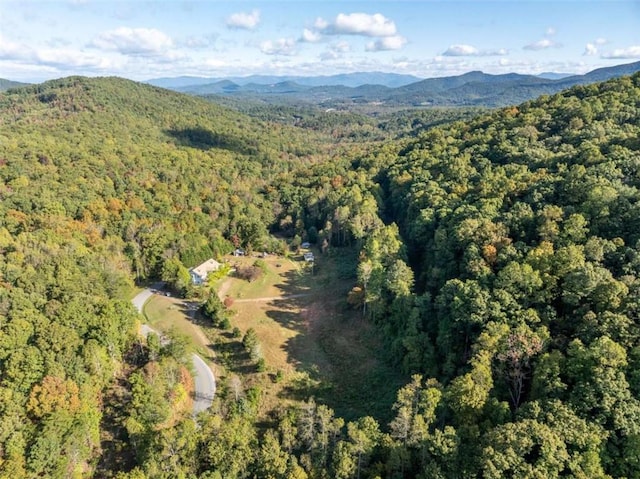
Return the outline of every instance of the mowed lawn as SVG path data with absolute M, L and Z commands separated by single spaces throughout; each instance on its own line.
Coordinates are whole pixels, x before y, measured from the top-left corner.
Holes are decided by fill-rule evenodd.
M 264 258 L 266 272 L 252 283 L 232 276 L 219 281 L 216 286 L 221 299 L 233 298 L 231 324 L 244 334 L 249 328 L 255 328 L 266 365 L 266 372 L 250 374 L 249 383 L 260 387 L 263 395 L 263 413 L 280 405 L 306 399 L 311 396 L 335 409 L 336 413 L 349 419 L 364 415 L 373 415 L 383 420 L 389 418 L 396 391 L 407 379 L 384 363 L 381 341 L 373 327 L 361 315 L 346 304 L 347 293 L 354 284 L 355 278 L 339 278 L 338 271 L 344 262 L 354 260 L 352 251 L 337 251 L 330 255 L 322 255 L 314 249 L 316 260 L 314 267 L 304 262 L 301 254 L 288 259 L 276 256 Z M 257 258 L 226 258 L 230 263 L 240 265 L 253 264 Z M 278 372 L 282 379 L 274 380 Z
M 173 330 L 177 333 L 188 337 L 194 349 L 210 366 L 212 366 L 214 355 L 210 341 L 202 331 L 196 319 L 192 319 L 191 304 L 179 298 L 165 296 L 161 294 L 154 294 L 147 302 L 144 307 L 144 315 L 147 319 L 147 323 L 153 328 L 163 333 L 167 333 Z

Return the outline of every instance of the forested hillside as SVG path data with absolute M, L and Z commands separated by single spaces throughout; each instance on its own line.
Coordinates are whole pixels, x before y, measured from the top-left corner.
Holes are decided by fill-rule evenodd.
M 348 299 L 384 332 L 392 362 L 408 373 L 418 373 L 413 384 L 399 393 L 395 419 L 388 426 L 390 436 L 371 443 L 370 477 L 636 477 L 640 472 L 637 460 L 640 441 L 640 337 L 638 328 L 639 256 L 640 75 L 577 89 L 420 134 L 416 139 L 389 144 L 374 154 L 335 166 L 318 166 L 316 175 L 298 179 L 303 200 L 283 187 L 283 198 L 312 230 L 329 228 L 331 241 L 362 244 L 357 283 Z
M 0 477 L 225 478 L 615 478 L 640 477 L 640 206 L 640 75 L 629 77 L 568 91 L 437 128 L 418 128 L 413 134 L 381 145 L 349 141 L 342 154 L 328 158 L 335 139 L 317 131 L 255 120 L 204 101 L 123 80 L 70 78 L 0 94 Z M 398 392 L 389 423 L 367 416 L 347 423 L 313 398 L 301 398 L 297 406 L 277 408 L 266 417 L 256 415 L 258 394 L 242 396 L 222 387 L 214 408 L 194 421 L 184 410 L 185 374 L 179 349 L 146 345 L 135 339 L 136 314 L 126 300 L 136 279 L 163 277 L 175 282 L 198 260 L 226 251 L 234 244 L 250 248 L 284 246 L 267 233 L 311 242 L 328 255 L 358 249 L 358 266 L 343 274 L 354 282 L 346 301 L 354 319 L 374 323 L 387 344 L 379 354 L 412 380 Z M 117 422 L 123 431 L 117 451 L 100 442 L 107 428 Z
M 232 249 L 230 239 L 245 247 L 262 247 L 273 212 L 261 193 L 271 176 L 314 160 L 319 145 L 311 134 L 303 137 L 276 125 L 270 126 L 200 100 L 120 79 L 67 78 L 0 94 L 0 442 L 0 477 L 88 477 L 100 455 L 100 433 L 105 391 L 120 373 L 123 354 L 134 354 L 137 315 L 128 301 L 135 280 L 186 277 L 186 267 Z M 175 401 L 175 382 L 166 388 L 165 399 Z M 157 405 L 154 419 L 144 427 L 163 421 Z M 153 368 L 144 373 L 149 381 Z
M 0 91 L 4 91 L 11 88 L 14 88 L 27 85 L 26 83 L 23 83 L 6 79 L 0 78 Z
M 385 330 L 399 365 L 439 381 L 424 387 L 424 395 L 441 394 L 429 427 L 414 447 L 417 470 L 433 467 L 446 477 L 604 477 L 637 477 L 640 430 L 639 334 L 638 325 L 639 289 L 640 189 L 640 76 L 584 87 L 503 110 L 484 118 L 425 133 L 401 150 L 394 165 L 380 174 L 387 196 L 387 217 L 398 225 L 412 272 L 387 254 L 381 257 L 370 240 L 360 266 L 360 278 L 372 319 Z M 449 447 L 434 454 L 423 449 L 435 450 L 445 436 Z

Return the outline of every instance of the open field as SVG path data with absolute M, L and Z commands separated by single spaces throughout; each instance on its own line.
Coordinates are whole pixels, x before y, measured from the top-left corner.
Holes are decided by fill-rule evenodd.
M 210 366 L 213 364 L 214 353 L 210 345 L 210 341 L 201 329 L 196 319 L 192 318 L 194 311 L 190 308 L 197 307 L 181 299 L 173 297 L 167 297 L 163 295 L 154 294 L 145 305 L 144 310 L 144 314 L 147 319 L 149 325 L 155 329 L 164 333 L 174 330 L 179 334 L 187 336 L 194 348 L 194 352 L 198 353 Z
M 184 301 L 178 298 L 155 295 L 146 303 L 144 312 L 149 325 L 166 333 L 172 329 L 190 338 L 195 350 L 211 365 L 217 378 L 223 380 L 236 373 L 243 378 L 244 388 L 258 386 L 262 393 L 262 413 L 265 414 L 283 404 L 290 404 L 313 397 L 335 409 L 337 415 L 350 419 L 365 415 L 373 415 L 384 421 L 389 418 L 396 391 L 407 379 L 384 362 L 381 342 L 374 327 L 346 304 L 346 296 L 354 281 L 346 273 L 355 259 L 351 250 L 338 250 L 329 255 L 321 255 L 317 250 L 314 268 L 304 262 L 301 254 L 286 258 L 271 256 L 264 258 L 265 272 L 256 280 L 251 282 L 231 276 L 220 279 L 213 286 L 222 299 L 231 298 L 231 324 L 244 334 L 250 327 L 256 331 L 267 370 L 259 373 L 241 344 L 242 336 L 234 338 L 231 332 L 215 329 Z M 235 266 L 252 265 L 258 258 L 244 257 L 226 257 L 227 262 Z
M 384 362 L 381 342 L 374 329 L 358 312 L 348 308 L 346 301 L 347 293 L 354 282 L 353 278 L 338 279 L 345 262 L 356 261 L 351 250 L 337 251 L 330 255 L 321 255 L 315 250 L 316 261 L 312 272 L 309 264 L 305 264 L 300 255 L 287 259 L 276 257 L 265 257 L 266 271 L 258 280 L 251 282 L 232 277 L 222 279 L 215 285 L 222 298 L 233 298 L 231 324 L 244 334 L 250 327 L 256 330 L 267 371 L 258 373 L 240 344 L 241 338 L 233 338 L 229 333 L 211 329 L 214 335 L 215 347 L 230 368 L 245 375 L 247 386 L 258 386 L 262 389 L 264 413 L 282 403 L 303 400 L 311 396 L 335 409 L 336 413 L 348 419 L 364 415 L 373 415 L 387 420 L 398 387 L 405 379 Z M 231 258 L 230 262 L 241 264 L 252 264 L 256 258 Z

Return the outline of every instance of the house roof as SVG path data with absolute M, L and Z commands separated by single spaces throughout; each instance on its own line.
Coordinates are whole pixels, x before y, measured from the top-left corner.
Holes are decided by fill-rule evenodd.
M 210 259 L 196 267 L 192 268 L 192 272 L 201 277 L 204 278 L 212 271 L 216 271 L 220 268 L 221 264 L 214 259 Z

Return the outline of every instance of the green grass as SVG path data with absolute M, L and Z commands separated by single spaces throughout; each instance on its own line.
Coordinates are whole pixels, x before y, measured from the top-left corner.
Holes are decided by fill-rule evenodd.
M 210 346 L 210 342 L 202 332 L 200 326 L 197 322 L 198 318 L 192 320 L 184 302 L 180 299 L 158 295 L 153 295 L 147 302 L 144 307 L 144 314 L 149 325 L 160 332 L 167 333 L 173 330 L 179 334 L 188 337 L 196 352 L 201 355 L 204 359 L 210 363 L 213 359 L 213 352 Z
M 215 282 L 214 287 L 233 299 L 231 324 L 243 333 L 252 327 L 257 331 L 267 369 L 260 373 L 242 346 L 241 338 L 234 338 L 230 332 L 212 328 L 198 314 L 192 320 L 181 299 L 155 295 L 146 303 L 144 311 L 149 325 L 165 333 L 173 329 L 189 338 L 196 351 L 215 366 L 216 378 L 223 379 L 232 374 L 242 375 L 245 388 L 258 385 L 262 392 L 261 413 L 266 416 L 274 409 L 313 397 L 333 408 L 339 416 L 349 420 L 371 414 L 383 423 L 390 420 L 396 391 L 409 379 L 383 361 L 382 341 L 376 329 L 346 304 L 346 296 L 354 281 L 353 275 L 347 274 L 355 263 L 355 250 L 346 249 L 324 256 L 316 252 L 316 262 L 313 272 L 299 254 L 289 258 L 267 257 L 265 274 L 253 283 L 229 276 Z M 255 258 L 229 258 L 237 264 L 253 264 Z M 274 299 L 266 301 L 250 301 L 265 297 Z
M 243 280 L 231 278 L 230 287 L 226 294 L 236 299 L 250 299 L 279 296 L 283 294 L 293 294 L 289 287 L 293 284 L 293 279 L 302 276 L 302 266 L 296 261 L 286 258 L 272 257 L 265 258 L 264 261 L 267 266 L 266 270 L 257 280 L 250 282 Z M 242 265 L 250 265 L 255 262 L 255 258 L 230 258 L 231 264 Z M 304 284 L 297 278 L 295 282 L 295 286 L 298 290 L 302 288 L 306 289 Z
M 268 272 L 252 283 L 232 277 L 217 284 L 224 290 L 223 297 L 228 296 L 237 301 L 233 304 L 232 326 L 244 332 L 253 327 L 257 332 L 267 367 L 266 373 L 257 373 L 236 340 L 227 332 L 210 330 L 211 339 L 217 343 L 216 352 L 220 351 L 227 368 L 245 377 L 245 385 L 258 385 L 263 392 L 263 414 L 286 403 L 305 400 L 312 396 L 331 407 L 341 416 L 350 419 L 369 414 L 384 422 L 389 420 L 397 389 L 408 379 L 384 362 L 381 339 L 374 327 L 346 304 L 346 296 L 354 281 L 353 276 L 345 273 L 346 265 L 355 265 L 355 250 L 335 250 L 332 255 L 323 256 L 316 252 L 316 263 L 313 273 L 303 261 L 301 255 L 289 259 L 267 258 Z M 278 296 L 282 298 L 268 301 L 247 301 L 251 299 Z M 279 371 L 281 378 L 275 381 Z M 248 257 L 241 261 L 252 261 Z

